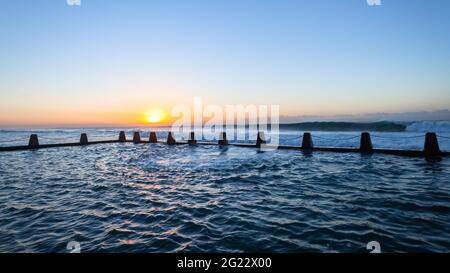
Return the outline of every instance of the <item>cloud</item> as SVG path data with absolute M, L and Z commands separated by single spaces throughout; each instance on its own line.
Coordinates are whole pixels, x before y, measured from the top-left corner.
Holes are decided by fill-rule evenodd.
M 322 116 L 307 115 L 289 116 L 280 116 L 280 122 L 293 122 L 316 121 L 352 121 L 356 122 L 387 121 L 434 121 L 439 120 L 450 121 L 450 110 L 439 110 L 437 111 L 425 111 L 411 112 L 389 113 L 385 113 L 381 112 L 377 113 L 367 113 L 354 115 L 350 114 L 344 115 Z

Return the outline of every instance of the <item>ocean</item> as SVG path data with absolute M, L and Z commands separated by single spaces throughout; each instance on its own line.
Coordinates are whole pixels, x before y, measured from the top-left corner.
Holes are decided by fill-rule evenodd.
M 450 159 L 446 158 L 439 162 L 428 162 L 420 158 L 409 158 L 385 155 L 342 154 L 319 152 L 304 155 L 301 151 L 282 150 L 263 152 L 253 149 L 230 147 L 117 143 L 77 147 L 70 147 L 0 153 L 0 252 L 68 252 L 68 242 L 78 242 L 82 252 L 368 252 L 366 245 L 371 241 L 379 242 L 382 252 L 449 252 L 450 246 Z M 87 133 L 90 140 L 116 139 L 120 130 L 125 130 L 129 139 L 135 130 L 141 131 L 142 138 L 148 138 L 149 128 L 94 128 L 90 129 L 0 129 L 0 146 L 27 145 L 30 133 L 37 133 L 41 144 L 79 141 L 80 132 Z M 437 131 L 441 150 L 450 151 L 450 125 L 444 122 L 417 122 L 408 126 L 406 132 L 371 132 L 373 144 L 378 148 L 422 149 L 425 131 Z M 358 147 L 360 132 L 312 132 L 314 144 L 318 146 Z M 281 131 L 279 143 L 287 145 L 300 145 L 302 132 Z M 167 137 L 167 128 L 159 128 L 157 134 L 160 139 Z M 177 135 L 178 140 L 186 139 L 187 135 Z

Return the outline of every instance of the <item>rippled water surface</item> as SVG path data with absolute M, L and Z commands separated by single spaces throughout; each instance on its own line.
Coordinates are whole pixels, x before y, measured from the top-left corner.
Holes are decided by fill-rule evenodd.
M 98 251 L 103 252 L 248 252 L 252 251 L 289 252 L 367 252 L 366 245 L 369 241 L 378 241 L 385 252 L 450 251 L 450 163 L 448 159 L 435 163 L 428 163 L 421 159 L 403 158 L 393 156 L 320 153 L 308 155 L 293 151 L 260 152 L 255 149 L 231 147 L 224 149 L 214 146 L 191 147 L 184 145 L 173 147 L 160 144 L 133 145 L 128 143 L 97 145 L 84 147 L 56 148 L 32 151 L 0 153 L 0 251 L 65 252 L 68 241 L 80 241 L 82 252 Z

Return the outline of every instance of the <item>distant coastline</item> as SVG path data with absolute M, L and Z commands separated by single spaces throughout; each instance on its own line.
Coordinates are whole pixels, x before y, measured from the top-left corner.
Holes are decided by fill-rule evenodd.
M 407 126 L 408 125 L 385 121 L 384 121 L 382 122 L 369 122 L 365 123 L 351 122 L 312 122 L 290 123 L 283 123 L 279 125 L 279 129 L 283 130 L 306 131 L 304 130 L 313 131 L 368 131 L 391 132 L 402 132 L 406 130 Z

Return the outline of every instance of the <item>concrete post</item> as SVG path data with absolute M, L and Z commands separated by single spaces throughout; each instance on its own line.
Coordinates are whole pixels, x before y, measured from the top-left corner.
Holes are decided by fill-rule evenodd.
M 360 152 L 364 154 L 368 154 L 373 152 L 373 147 L 371 139 L 370 133 L 366 132 L 364 132 L 361 134 L 360 145 Z
M 139 144 L 141 142 L 140 133 L 138 132 L 134 132 L 133 139 L 133 143 L 135 144 Z
M 167 144 L 170 145 L 175 145 L 176 143 L 176 141 L 174 137 L 172 132 L 169 132 L 168 135 L 167 140 Z
M 120 131 L 119 136 L 119 142 L 126 142 L 126 136 L 124 131 Z
M 88 138 L 86 133 L 82 133 L 80 137 L 80 144 L 84 145 L 88 144 Z
M 194 132 L 190 132 L 190 136 L 188 140 L 188 144 L 193 145 L 195 145 L 197 142 L 195 138 L 195 134 Z
M 424 154 L 426 158 L 440 157 L 441 153 L 437 138 L 436 133 L 432 133 L 428 132 L 430 133 L 426 133 L 424 147 Z
M 37 134 L 32 134 L 31 136 L 30 134 L 29 144 L 28 146 L 32 148 L 37 148 L 39 147 L 39 143 Z
M 156 132 L 150 132 L 149 142 L 152 143 L 157 143 L 157 139 Z
M 312 150 L 313 148 L 313 143 L 311 133 L 307 132 L 306 131 L 303 135 L 302 144 L 301 148 L 304 150 Z
M 228 145 L 228 141 L 227 139 L 226 132 L 222 132 L 219 137 L 219 139 L 218 144 L 221 145 Z
M 266 144 L 266 141 L 264 132 L 258 132 L 257 136 L 256 145 L 257 148 L 260 148 L 262 144 Z

